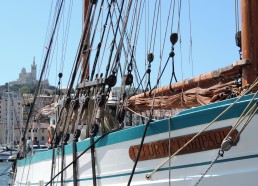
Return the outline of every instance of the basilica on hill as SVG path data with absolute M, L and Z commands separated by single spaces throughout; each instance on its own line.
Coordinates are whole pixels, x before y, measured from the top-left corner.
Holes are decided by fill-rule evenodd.
M 15 81 L 13 81 L 9 83 L 11 86 L 15 84 L 19 84 L 17 85 L 24 84 L 36 84 L 37 82 L 36 77 L 37 65 L 35 63 L 35 58 L 34 56 L 33 63 L 31 66 L 31 72 L 26 72 L 26 69 L 24 68 L 22 68 L 20 74 L 19 73 L 19 78 Z

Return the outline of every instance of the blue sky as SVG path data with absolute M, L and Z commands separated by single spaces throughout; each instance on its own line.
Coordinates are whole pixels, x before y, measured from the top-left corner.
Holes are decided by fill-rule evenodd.
M 239 59 L 238 49 L 235 45 L 234 34 L 235 36 L 235 23 L 234 0 L 221 1 L 213 0 L 206 1 L 202 0 L 190 0 L 192 40 L 193 66 L 189 61 L 189 39 L 190 35 L 188 7 L 188 0 L 182 0 L 181 24 L 182 44 L 181 42 L 182 55 L 180 55 L 180 46 L 178 42 L 175 47 L 176 59 L 175 57 L 176 72 L 178 80 L 194 76 L 232 64 L 234 61 Z M 0 62 L 1 66 L 0 75 L 0 85 L 17 79 L 22 68 L 25 67 L 27 71 L 30 71 L 30 66 L 35 55 L 39 75 L 45 49 L 45 39 L 51 4 L 51 0 L 41 0 L 37 1 L 33 0 L 20 1 L 16 0 L 9 0 L 0 2 Z M 74 0 L 71 21 L 70 30 L 64 67 L 64 76 L 63 85 L 65 85 L 69 78 L 72 64 L 73 64 L 81 32 L 82 18 L 82 0 Z M 59 71 L 60 59 L 53 59 L 52 67 L 55 69 L 50 72 L 49 80 L 52 85 L 56 85 L 57 81 L 57 75 Z M 164 15 L 161 22 L 163 28 L 162 32 L 164 36 L 164 29 L 167 17 Z M 139 44 L 136 55 L 142 56 L 142 46 Z M 153 67 L 152 74 L 157 73 L 158 61 Z M 171 66 L 164 74 L 170 78 L 170 72 Z M 169 51 L 169 46 L 168 44 L 167 51 L 164 55 L 164 59 L 166 59 Z M 169 2 L 169 0 L 161 1 L 163 5 Z M 70 2 L 66 0 L 66 5 Z M 174 20 L 177 21 L 177 15 Z M 154 0 L 149 1 L 154 3 Z

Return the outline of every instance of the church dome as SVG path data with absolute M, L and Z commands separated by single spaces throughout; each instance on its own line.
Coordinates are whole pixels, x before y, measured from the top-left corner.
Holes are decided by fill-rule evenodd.
M 21 71 L 21 73 L 26 73 L 26 69 L 23 67 Z

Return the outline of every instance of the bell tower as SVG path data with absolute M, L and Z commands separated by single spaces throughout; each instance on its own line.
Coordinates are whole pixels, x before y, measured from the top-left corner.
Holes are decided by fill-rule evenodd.
M 33 59 L 33 64 L 31 66 L 31 78 L 35 80 L 36 80 L 36 73 L 37 65 L 35 63 L 35 55 Z

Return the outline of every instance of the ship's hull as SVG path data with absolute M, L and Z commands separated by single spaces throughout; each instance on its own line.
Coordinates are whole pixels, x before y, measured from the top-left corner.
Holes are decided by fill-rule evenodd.
M 132 180 L 131 185 L 166 185 L 183 186 L 194 185 L 208 168 L 210 164 L 218 155 L 219 149 L 215 144 L 213 149 L 213 143 L 220 143 L 223 136 L 218 138 L 208 139 L 216 131 L 230 129 L 236 122 L 244 109 L 252 97 L 252 95 L 248 95 L 243 98 L 230 109 L 206 130 L 210 132 L 207 138 L 199 139 L 199 143 L 191 144 L 184 149 L 184 153 L 176 156 L 166 163 L 153 174 L 150 179 L 146 179 L 146 174 L 150 173 L 165 161 L 172 152 L 167 154 L 159 145 L 169 139 L 180 141 L 182 137 L 195 134 L 201 130 L 217 116 L 225 110 L 236 99 L 233 99 L 181 112 L 178 116 L 168 119 L 153 122 L 149 125 L 144 143 L 149 149 L 143 149 L 142 155 L 138 163 Z M 207 185 L 211 186 L 216 185 L 255 185 L 258 181 L 258 147 L 257 138 L 258 124 L 257 126 L 258 115 L 256 114 L 241 134 L 238 143 L 229 150 L 224 152 L 224 156 L 218 159 L 204 177 L 199 185 Z M 98 186 L 119 185 L 127 185 L 130 176 L 134 165 L 134 159 L 136 152 L 132 148 L 138 148 L 142 137 L 145 125 L 138 126 L 111 133 L 96 143 L 95 153 L 97 184 Z M 52 156 L 52 149 L 21 160 L 17 162 L 17 172 L 15 182 L 16 185 L 45 185 L 51 178 Z M 78 166 L 77 177 L 78 185 L 93 185 L 91 154 L 90 149 L 78 159 L 77 166 Z M 64 185 L 74 185 L 73 181 L 73 166 L 71 166 L 63 172 Z M 61 150 L 55 151 L 54 175 L 61 171 Z M 67 145 L 65 148 L 64 168 L 73 160 L 72 151 L 72 145 Z M 90 144 L 90 140 L 85 140 L 77 143 L 77 155 L 80 155 Z M 61 174 L 52 182 L 56 185 L 61 185 Z M 210 143 L 209 149 L 203 146 L 208 143 Z M 236 128 L 239 132 L 243 124 Z

